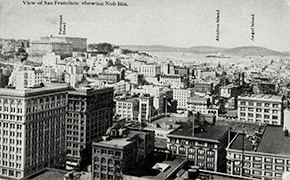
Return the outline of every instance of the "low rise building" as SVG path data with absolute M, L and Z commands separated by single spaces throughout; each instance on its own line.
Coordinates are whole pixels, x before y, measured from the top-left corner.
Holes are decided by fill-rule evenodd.
M 261 179 L 269 179 L 281 180 L 284 172 L 290 172 L 290 138 L 287 130 L 283 132 L 283 127 L 275 126 L 271 125 L 267 125 L 264 131 L 261 135 L 255 136 L 256 135 L 250 136 L 246 134 L 238 133 L 230 143 L 226 150 L 227 152 L 227 170 L 228 174 L 230 174 Z
M 154 148 L 154 131 L 143 130 L 137 129 L 126 129 L 122 128 L 112 127 L 107 132 L 106 136 L 103 137 L 103 140 L 99 141 L 93 142 L 92 153 L 92 179 L 100 179 L 104 180 L 113 179 L 119 180 L 123 179 L 123 175 L 130 174 L 134 174 L 137 169 L 149 161 L 153 154 Z
M 180 156 L 187 158 L 193 165 L 197 165 L 201 169 L 223 172 L 226 170 L 226 153 L 225 149 L 228 144 L 228 132 L 229 128 L 226 126 L 221 126 L 204 124 L 197 125 L 199 124 L 188 122 L 181 122 L 181 127 L 168 134 L 167 136 L 169 139 L 167 146 L 169 150 L 173 155 Z
M 208 98 L 195 95 L 190 97 L 189 96 L 187 103 L 187 110 L 192 112 L 195 113 L 199 112 L 200 113 L 207 114 L 208 112 L 208 108 L 210 104 L 210 99 Z
M 241 121 L 260 123 L 263 123 L 277 125 L 283 125 L 284 118 L 283 115 L 284 106 L 283 105 L 283 97 L 281 96 L 273 95 L 257 94 L 259 95 L 245 96 L 239 96 L 238 99 L 238 120 Z

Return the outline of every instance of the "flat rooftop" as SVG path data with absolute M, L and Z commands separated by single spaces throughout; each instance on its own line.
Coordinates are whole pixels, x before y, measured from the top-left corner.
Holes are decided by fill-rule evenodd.
M 69 86 L 65 83 L 44 83 L 44 86 L 42 87 L 29 88 L 19 89 L 1 88 L 0 89 L 0 95 L 13 96 L 19 96 L 23 97 L 27 96 L 43 94 L 50 92 L 55 92 L 60 91 L 67 90 Z
M 277 154 L 290 155 L 290 137 L 285 136 L 283 131 L 283 127 L 281 126 L 273 126 L 267 125 L 264 133 L 260 141 L 257 151 L 260 152 L 270 153 Z
M 228 126 L 214 125 L 200 125 L 198 129 L 196 129 L 195 130 L 194 136 L 192 136 L 192 123 L 188 122 L 181 122 L 181 127 L 177 129 L 170 133 L 169 134 L 169 135 L 173 135 L 189 137 L 203 138 L 204 139 L 216 140 L 217 141 L 221 139 L 228 130 L 229 128 Z M 203 129 L 203 131 L 202 133 L 199 129 Z
M 30 176 L 25 179 L 29 180 L 63 180 L 66 173 L 67 175 L 68 171 L 55 169 L 49 168 L 48 168 L 44 169 L 44 170 L 40 172 Z
M 107 140 L 103 140 L 98 142 L 93 142 L 93 145 L 97 145 L 102 146 L 109 147 L 122 148 L 126 146 L 131 143 L 132 143 L 132 140 L 131 139 L 135 136 L 141 132 L 131 131 L 130 131 L 128 135 L 126 137 L 122 137 L 114 138 L 116 137 L 111 137 Z
M 250 96 L 238 96 L 238 99 L 243 100 L 254 100 L 267 101 L 271 100 L 272 101 L 277 101 L 282 102 L 282 96 L 275 95 L 269 94 L 254 94 Z
M 245 137 L 245 135 L 239 134 L 230 146 L 231 149 L 235 149 L 242 150 L 243 139 L 244 137 L 244 150 L 247 151 L 252 151 L 252 142 Z
M 273 154 L 290 155 L 290 145 L 289 147 L 290 141 L 290 137 L 285 136 L 283 131 L 283 127 L 281 126 L 275 126 L 267 125 L 260 141 L 258 144 L 256 152 L 260 152 Z M 230 146 L 230 149 L 233 149 L 242 150 L 242 143 L 243 135 L 239 133 Z M 249 151 L 253 151 L 252 144 L 252 142 L 245 137 L 244 138 L 244 150 Z

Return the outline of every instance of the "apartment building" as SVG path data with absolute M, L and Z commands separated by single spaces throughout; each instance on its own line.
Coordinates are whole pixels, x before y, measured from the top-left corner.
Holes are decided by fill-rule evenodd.
M 182 109 L 186 109 L 188 105 L 187 102 L 188 104 L 188 99 L 194 95 L 194 89 L 190 88 L 186 88 L 188 89 L 173 89 L 173 99 L 177 100 L 177 108 Z
M 263 123 L 277 125 L 283 125 L 283 109 L 284 111 L 283 102 L 283 98 L 284 97 L 275 95 L 257 94 L 259 95 L 245 96 L 238 96 L 238 120 L 241 121 L 251 122 L 258 123 Z
M 121 118 L 126 118 L 127 121 L 138 121 L 139 109 L 139 98 L 120 98 L 116 100 L 116 111 L 115 111 L 117 115 L 121 116 Z

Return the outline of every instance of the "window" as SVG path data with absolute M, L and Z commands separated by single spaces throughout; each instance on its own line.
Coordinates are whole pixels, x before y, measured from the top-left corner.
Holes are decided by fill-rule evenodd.
M 278 119 L 278 116 L 274 115 L 271 117 L 276 120 Z
M 269 107 L 271 105 L 269 103 L 265 103 L 265 107 Z
M 256 106 L 261 106 L 261 103 L 256 103 Z
M 268 115 L 264 115 L 265 120 L 266 119 L 269 119 L 270 116 Z
M 273 159 L 271 158 L 265 158 L 265 162 L 270 163 L 274 162 L 273 161 Z
M 185 147 L 181 147 L 183 146 L 179 147 L 179 154 L 185 154 Z
M 274 108 L 278 108 L 278 104 L 273 104 L 273 106 Z
M 260 171 L 253 171 L 253 174 L 256 175 L 261 175 L 263 173 Z
M 254 157 L 254 161 L 262 162 L 260 161 L 262 161 L 262 158 L 260 157 Z
M 245 116 L 245 113 L 241 113 L 241 116 Z
M 195 149 L 193 148 L 189 148 L 188 151 L 189 154 L 194 154 L 195 153 Z
M 284 167 L 282 166 L 277 166 L 276 165 L 275 170 L 278 170 L 283 171 L 284 169 Z
M 284 160 L 280 159 L 276 159 L 275 162 L 275 163 L 280 164 L 284 164 Z
M 262 168 L 262 164 L 253 163 L 253 167 L 256 168 Z
M 273 114 L 278 114 L 278 110 L 273 110 Z

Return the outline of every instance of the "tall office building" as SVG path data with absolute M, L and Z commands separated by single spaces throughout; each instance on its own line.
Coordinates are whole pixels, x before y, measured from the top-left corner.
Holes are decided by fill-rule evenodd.
M 38 172 L 42 170 L 46 167 L 58 167 L 64 165 L 66 151 L 65 150 L 65 122 L 67 99 L 67 94 L 68 86 L 65 84 L 46 84 L 42 87 L 34 88 L 21 88 L 11 89 L 1 88 L 0 91 L 0 177 L 7 179 L 21 179 Z
M 108 128 L 112 125 L 113 107 L 113 96 L 114 88 L 101 88 L 95 89 L 91 88 L 83 87 L 68 92 L 68 110 L 66 122 L 66 133 L 67 155 L 66 168 L 69 169 L 75 168 L 81 161 L 81 151 L 86 148 L 90 147 L 93 140 L 100 139 L 105 133 Z

